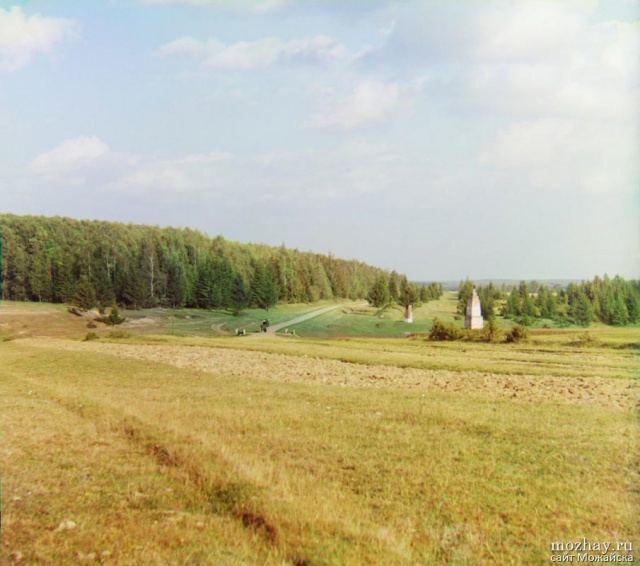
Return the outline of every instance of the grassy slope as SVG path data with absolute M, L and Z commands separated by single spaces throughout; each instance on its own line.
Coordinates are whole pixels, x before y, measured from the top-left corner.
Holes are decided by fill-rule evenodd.
M 29 562 L 72 561 L 77 552 L 112 553 L 101 558 L 103 563 L 243 563 L 310 562 L 320 564 L 507 564 L 546 563 L 550 541 L 579 539 L 608 540 L 633 536 L 633 512 L 626 486 L 632 438 L 638 428 L 633 415 L 618 410 L 475 399 L 459 394 L 421 394 L 390 390 L 347 390 L 339 387 L 267 382 L 261 380 L 214 377 L 157 363 L 145 363 L 102 355 L 31 348 L 24 340 L 3 345 L 3 430 L 8 431 L 3 448 L 5 514 L 3 556 L 20 550 Z M 78 524 L 74 530 L 55 531 L 66 518 Z
M 638 540 L 638 417 L 626 411 L 549 402 L 527 403 L 516 400 L 489 400 L 459 393 L 358 389 L 213 376 L 199 371 L 96 354 L 33 348 L 26 339 L 1 344 L 0 384 L 2 441 L 3 535 L 0 562 L 11 563 L 11 553 L 21 553 L 26 563 L 72 563 L 92 554 L 104 564 L 253 564 L 310 563 L 317 564 L 549 564 L 549 543 L 558 540 Z M 159 324 L 131 329 L 168 332 L 168 317 L 183 314 L 185 337 L 143 336 L 125 341 L 248 349 L 383 365 L 529 375 L 632 378 L 638 367 L 633 349 L 605 347 L 638 343 L 637 328 L 618 329 L 595 327 L 588 331 L 602 343 L 589 347 L 573 346 L 584 329 L 535 331 L 533 343 L 522 345 L 432 344 L 420 339 L 235 338 L 204 339 L 213 325 L 232 324 L 238 320 L 223 313 L 158 312 Z M 18 337 L 36 334 L 82 337 L 88 329 L 60 305 L 5 305 L 18 313 L 0 320 Z M 348 318 L 368 319 L 354 334 L 373 325 L 381 336 L 399 322 L 345 311 L 346 328 L 357 328 Z M 273 323 L 314 309 L 318 306 L 290 305 L 269 314 Z M 450 297 L 425 306 L 423 315 L 452 316 Z M 74 520 L 77 528 L 57 530 L 63 520 Z M 249 313 L 258 322 L 264 313 Z M 147 312 L 126 313 L 146 318 Z

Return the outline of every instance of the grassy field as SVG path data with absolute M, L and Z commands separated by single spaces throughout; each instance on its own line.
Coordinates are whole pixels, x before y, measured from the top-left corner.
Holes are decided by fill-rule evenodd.
M 637 329 L 592 328 L 586 342 L 580 329 L 538 330 L 528 344 L 430 343 L 421 338 L 384 338 L 359 337 L 369 324 L 398 322 L 356 312 L 360 307 L 346 306 L 333 321 L 370 318 L 353 334 L 336 340 L 312 336 L 327 314 L 312 320 L 303 336 L 201 336 L 195 328 L 203 319 L 185 317 L 183 336 L 173 336 L 164 323 L 131 325 L 125 337 L 83 342 L 86 325 L 54 305 L 6 305 L 0 328 L 11 340 L 0 344 L 2 535 L 0 563 L 47 564 L 399 564 L 451 565 L 550 564 L 552 542 L 583 540 L 639 543 L 640 450 L 638 444 Z M 319 307 L 301 304 L 270 314 L 273 323 Z M 432 312 L 452 313 L 442 302 L 431 304 Z
M 250 334 L 258 332 L 261 321 L 266 318 L 274 325 L 335 304 L 340 307 L 315 318 L 288 328 L 289 332 L 295 329 L 297 336 L 329 339 L 362 337 L 403 338 L 410 334 L 425 334 L 430 330 L 435 316 L 447 323 L 452 322 L 463 326 L 463 317 L 456 314 L 457 292 L 445 292 L 441 299 L 429 302 L 414 309 L 414 321 L 411 325 L 404 322 L 404 309 L 396 305 L 379 311 L 361 301 L 323 301 L 312 304 L 279 305 L 268 311 L 257 309 L 245 309 L 238 315 L 225 311 L 190 309 L 169 309 L 157 308 L 121 312 L 127 319 L 120 329 L 137 335 L 160 334 L 182 337 L 216 337 L 235 334 L 236 329 Z M 0 304 L 0 335 L 23 336 L 43 335 L 82 338 L 87 332 L 87 320 L 69 313 L 65 305 L 40 303 L 22 303 L 5 301 Z M 553 321 L 540 320 L 531 328 L 538 341 L 553 342 L 578 341 L 578 334 L 584 335 L 585 329 L 581 327 L 556 328 Z M 640 343 L 638 326 L 623 329 L 594 324 L 587 331 L 605 342 L 616 342 L 621 345 Z M 497 324 L 506 331 L 514 325 L 513 321 L 498 317 Z M 93 330 L 100 336 L 106 336 L 112 330 L 101 323 Z

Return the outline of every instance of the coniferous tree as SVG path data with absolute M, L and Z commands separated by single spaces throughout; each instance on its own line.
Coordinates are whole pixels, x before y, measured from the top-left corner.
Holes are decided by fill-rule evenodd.
M 187 282 L 183 266 L 181 262 L 175 258 L 171 258 L 166 269 L 166 302 L 173 308 L 181 308 L 185 305 L 187 288 Z
M 518 316 L 522 313 L 521 300 L 520 295 L 517 288 L 513 286 L 504 307 L 504 316 L 508 318 L 512 318 Z
M 467 279 L 463 282 L 461 281 L 459 286 L 457 312 L 462 315 L 466 314 L 467 305 L 470 298 L 472 296 L 474 287 L 472 281 Z
M 102 317 L 101 321 L 111 326 L 121 325 L 126 319 L 120 315 L 120 311 L 116 303 L 112 305 L 109 315 Z
M 392 271 L 389 277 L 388 288 L 391 302 L 392 301 L 398 302 L 400 297 L 401 283 L 400 278 L 396 271 Z
M 624 301 L 622 296 L 618 294 L 615 299 L 611 316 L 611 324 L 615 326 L 623 326 L 627 324 L 629 320 L 628 312 L 627 307 Z
M 82 276 L 77 286 L 73 301 L 75 305 L 84 310 L 88 310 L 97 306 L 97 301 L 95 292 L 87 276 Z
M 367 301 L 373 306 L 377 308 L 382 308 L 388 305 L 391 299 L 391 296 L 389 290 L 388 278 L 383 274 L 379 274 L 376 278 L 367 296 Z
M 572 314 L 576 323 L 586 327 L 590 324 L 593 318 L 593 309 L 585 294 L 580 292 L 575 299 L 572 308 Z
M 233 278 L 233 282 L 230 295 L 230 300 L 232 309 L 235 314 L 239 314 L 243 308 L 247 306 L 250 296 L 249 289 L 244 279 L 240 273 L 236 273 Z
M 259 265 L 255 268 L 252 282 L 251 280 L 250 291 L 251 303 L 256 307 L 267 310 L 276 304 L 279 292 L 275 281 L 275 277 L 265 265 Z
M 418 302 L 420 297 L 420 293 L 417 286 L 413 283 L 409 282 L 405 276 L 401 282 L 398 303 L 406 308 L 411 305 L 416 305 Z

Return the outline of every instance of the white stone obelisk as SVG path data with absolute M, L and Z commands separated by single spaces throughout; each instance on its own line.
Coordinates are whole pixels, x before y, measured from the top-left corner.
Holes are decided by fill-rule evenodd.
M 481 314 L 481 303 L 474 287 L 472 296 L 469 299 L 466 311 L 465 324 L 465 329 L 483 329 L 483 318 Z
M 405 323 L 413 323 L 412 305 L 408 305 L 405 309 L 404 320 Z

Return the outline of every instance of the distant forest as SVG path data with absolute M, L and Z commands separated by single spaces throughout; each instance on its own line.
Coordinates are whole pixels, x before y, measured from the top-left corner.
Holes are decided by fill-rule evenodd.
M 387 272 L 356 260 L 345 260 L 326 255 L 258 244 L 242 244 L 228 241 L 220 236 L 213 238 L 194 230 L 53 217 L 7 215 L 1 217 L 2 298 L 6 300 L 72 303 L 83 308 L 106 307 L 116 304 L 130 308 L 166 307 L 175 308 L 188 307 L 208 309 L 223 308 L 237 311 L 246 307 L 269 308 L 277 303 L 313 302 L 323 299 L 339 298 L 364 299 L 377 276 Z
M 529 325 L 536 319 L 550 320 L 561 326 L 572 324 L 587 326 L 592 322 L 599 321 L 607 325 L 620 326 L 637 323 L 640 318 L 640 281 L 636 280 L 627 281 L 617 275 L 612 278 L 605 275 L 601 278 L 597 276 L 592 280 L 579 283 L 570 282 L 565 289 L 559 286 L 546 286 L 542 283 L 522 281 L 509 289 L 505 286 L 498 288 L 491 283 L 485 286 L 477 286 L 476 291 L 481 302 L 482 316 L 489 319 L 498 314 L 524 325 Z M 474 286 L 472 280 L 460 281 L 459 292 L 458 313 L 465 314 L 467 302 L 473 291 Z

